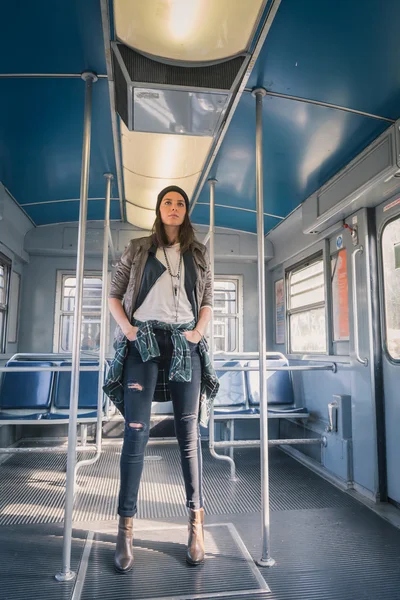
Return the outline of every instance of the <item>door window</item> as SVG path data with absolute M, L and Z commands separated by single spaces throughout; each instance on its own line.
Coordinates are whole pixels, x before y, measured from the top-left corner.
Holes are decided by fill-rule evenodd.
M 384 299 L 385 338 L 386 348 L 388 353 L 393 360 L 400 360 L 400 218 L 397 219 L 388 223 L 383 230 L 382 241 L 383 275 Z

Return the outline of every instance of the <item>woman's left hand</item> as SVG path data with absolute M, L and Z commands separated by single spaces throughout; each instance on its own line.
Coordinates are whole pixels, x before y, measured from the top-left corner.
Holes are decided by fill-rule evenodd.
M 190 342 L 194 344 L 198 344 L 200 341 L 202 336 L 200 334 L 197 330 L 189 330 L 191 331 L 187 331 L 183 332 L 183 334 L 186 338 L 188 342 Z

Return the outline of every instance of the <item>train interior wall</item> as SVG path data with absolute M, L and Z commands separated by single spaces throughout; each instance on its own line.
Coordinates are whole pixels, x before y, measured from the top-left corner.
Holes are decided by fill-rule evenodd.
M 342 221 L 319 235 L 302 234 L 301 206 L 283 223 L 267 236 L 274 248 L 274 256 L 267 264 L 267 301 L 268 309 L 267 345 L 268 349 L 282 352 L 288 355 L 291 365 L 313 365 L 331 361 L 337 363 L 337 372 L 323 371 L 293 372 L 292 377 L 296 405 L 307 407 L 311 415 L 306 425 L 288 420 L 282 422 L 280 431 L 281 437 L 314 437 L 318 435 L 326 435 L 328 439 L 327 447 L 302 446 L 298 450 L 320 464 L 337 477 L 346 485 L 353 487 L 375 501 L 379 495 L 376 426 L 376 404 L 382 399 L 374 397 L 374 340 L 371 322 L 371 291 L 368 281 L 370 255 L 367 250 L 362 253 L 357 266 L 357 289 L 360 354 L 368 358 L 368 368 L 355 361 L 354 350 L 352 296 L 352 279 L 351 256 L 354 248 L 350 232 L 344 229 Z M 328 327 L 332 330 L 332 293 L 330 273 L 331 258 L 337 251 L 338 239 L 341 244 L 340 248 L 346 250 L 347 266 L 349 314 L 349 340 L 334 343 L 331 339 L 328 345 L 328 353 L 324 355 L 291 353 L 288 340 L 288 330 L 286 325 L 283 343 L 277 344 L 275 313 L 275 283 L 284 278 L 287 270 L 319 252 L 323 252 L 327 279 Z M 368 209 L 361 209 L 347 218 L 347 223 L 357 223 L 359 242 L 368 249 L 368 236 L 374 233 L 368 231 Z M 327 432 L 328 418 L 328 404 L 335 399 L 339 401 L 339 426 L 337 432 Z

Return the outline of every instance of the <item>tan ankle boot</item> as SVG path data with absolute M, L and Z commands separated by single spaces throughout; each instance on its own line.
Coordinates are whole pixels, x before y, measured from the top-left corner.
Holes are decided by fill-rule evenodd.
M 190 510 L 189 521 L 189 531 L 188 546 L 186 556 L 187 563 L 194 566 L 201 564 L 204 560 L 204 510 L 203 508 L 199 510 Z
M 132 569 L 134 560 L 132 547 L 133 537 L 133 517 L 124 517 L 120 516 L 119 519 L 118 533 L 115 553 L 114 564 L 116 571 L 120 573 L 126 573 Z

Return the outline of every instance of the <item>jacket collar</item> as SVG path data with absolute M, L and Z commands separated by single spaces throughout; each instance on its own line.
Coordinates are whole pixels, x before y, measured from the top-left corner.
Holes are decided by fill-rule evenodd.
M 135 304 L 135 311 L 142 304 L 148 293 L 158 279 L 166 269 L 162 263 L 156 257 L 157 247 L 152 241 L 151 237 L 145 239 L 142 246 L 142 250 L 147 253 L 147 257 L 144 268 L 139 291 Z M 185 268 L 185 279 L 184 283 L 186 293 L 193 310 L 194 315 L 197 315 L 197 308 L 195 298 L 195 287 L 197 279 L 197 275 L 195 261 L 198 265 L 201 261 L 205 262 L 197 244 L 192 250 L 188 249 L 183 256 L 183 260 Z
M 205 270 L 207 267 L 207 263 L 204 254 L 204 245 L 199 243 L 197 240 L 194 240 L 191 249 L 184 254 L 191 253 L 196 264 Z M 152 236 L 147 236 L 149 237 L 143 238 L 142 248 L 145 252 L 147 250 L 149 254 L 153 254 L 155 257 L 157 250 L 157 246 L 153 242 Z M 186 269 L 186 262 L 185 267 Z

